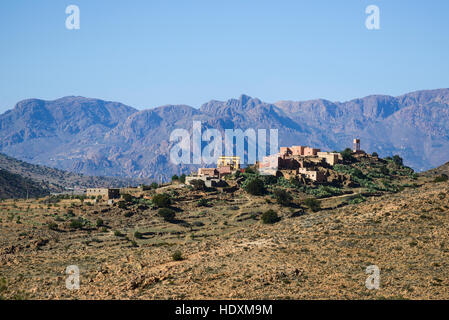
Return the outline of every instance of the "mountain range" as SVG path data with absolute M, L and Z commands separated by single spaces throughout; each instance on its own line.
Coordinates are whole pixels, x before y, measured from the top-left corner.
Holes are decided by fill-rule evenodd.
M 192 121 L 201 121 L 203 128 L 228 129 L 279 129 L 279 146 L 296 145 L 308 145 L 331 151 L 351 147 L 353 138 L 361 138 L 363 150 L 371 153 L 376 152 L 382 157 L 397 154 L 404 158 L 404 163 L 418 171 L 422 171 L 441 165 L 449 160 L 449 89 L 419 91 L 396 97 L 381 95 L 374 95 L 345 102 L 333 102 L 321 99 L 300 102 L 284 101 L 269 103 L 245 95 L 225 101 L 212 100 L 197 108 L 185 105 L 168 105 L 146 110 L 138 110 L 120 103 L 73 96 L 50 101 L 31 99 L 18 102 L 14 108 L 0 115 L 0 152 L 27 162 L 65 170 L 86 175 L 141 178 L 159 181 L 162 177 L 166 179 L 176 173 L 187 173 L 194 169 L 193 165 L 176 166 L 169 161 L 169 150 L 174 144 L 168 140 L 173 129 L 181 128 L 192 131 Z

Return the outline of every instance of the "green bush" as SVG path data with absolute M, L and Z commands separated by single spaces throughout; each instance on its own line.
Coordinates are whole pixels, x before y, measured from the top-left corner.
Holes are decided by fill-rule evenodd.
M 246 180 L 244 184 L 242 184 L 243 189 L 247 192 L 252 195 L 259 196 L 263 195 L 266 193 L 266 189 L 264 184 L 262 180 L 257 177 L 254 178 Z
M 118 203 L 118 207 L 121 209 L 127 209 L 127 203 L 124 201 L 119 201 Z
M 205 207 L 209 206 L 209 201 L 207 199 L 203 198 L 199 200 L 197 204 L 200 207 Z
M 262 214 L 261 219 L 262 223 L 267 224 L 272 224 L 277 222 L 280 220 L 277 214 L 274 210 L 270 209 Z
M 49 229 L 54 231 L 58 230 L 58 224 L 54 223 L 55 222 L 50 222 L 49 224 L 48 222 L 48 227 Z
M 150 184 L 150 186 L 152 189 L 156 189 L 160 186 L 155 182 L 154 182 Z
M 186 177 L 186 176 L 187 175 L 183 174 L 179 177 L 179 181 L 182 183 L 185 183 Z
M 204 181 L 200 179 L 197 179 L 190 181 L 190 183 L 194 190 L 198 191 L 202 191 L 206 190 L 206 186 Z
M 308 188 L 306 189 L 306 193 L 314 196 L 318 198 L 324 198 L 333 196 L 342 195 L 343 191 L 340 189 L 336 187 L 328 186 L 323 186 L 321 185 L 314 189 Z
M 291 205 L 293 198 L 286 190 L 282 189 L 277 189 L 273 191 L 273 194 L 278 204 L 282 205 L 283 206 L 287 206 Z
M 134 236 L 136 239 L 142 239 L 143 238 L 143 234 L 138 231 L 135 231 Z
M 394 155 L 392 159 L 394 163 L 398 166 L 403 166 L 403 159 L 398 155 Z
M 175 261 L 179 261 L 183 260 L 183 259 L 181 251 L 178 250 L 176 251 L 172 254 L 172 259 Z
M 103 226 L 104 226 L 104 221 L 100 218 L 96 220 L 96 227 L 99 228 Z
M 168 194 L 164 193 L 160 194 L 157 194 L 152 197 L 152 203 L 159 208 L 164 208 L 168 207 L 171 203 L 171 198 Z
M 355 159 L 352 155 L 352 150 L 349 148 L 347 148 L 343 151 L 339 153 L 342 155 L 344 161 L 347 162 L 354 162 L 355 160 Z
M 171 181 L 179 181 L 179 177 L 175 174 L 176 175 L 173 175 L 171 179 L 173 180 Z
M 125 202 L 130 203 L 134 201 L 134 197 L 129 194 L 123 194 L 122 197 Z
M 435 178 L 434 181 L 434 182 L 438 183 L 440 182 L 444 182 L 448 181 L 449 177 L 445 174 L 441 174 L 441 175 Z
M 166 221 L 173 221 L 175 217 L 175 211 L 171 210 L 173 209 L 165 208 L 161 208 L 160 210 L 159 208 L 158 215 L 160 216 Z
M 68 226 L 72 229 L 82 229 L 84 225 L 83 221 L 80 219 L 72 219 L 70 225 Z
M 304 205 L 305 205 L 309 208 L 314 212 L 317 212 L 321 210 L 321 202 L 314 198 L 309 198 L 305 200 L 304 201 Z
M 117 230 L 114 231 L 114 236 L 119 237 L 124 237 L 125 235 L 119 231 Z

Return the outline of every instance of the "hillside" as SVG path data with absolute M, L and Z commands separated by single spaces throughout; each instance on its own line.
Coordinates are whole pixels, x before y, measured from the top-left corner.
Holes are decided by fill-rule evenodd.
M 18 198 L 37 197 L 42 197 L 50 193 L 40 185 L 32 180 L 10 172 L 2 169 L 0 169 L 0 199 Z
M 363 149 L 369 153 L 376 152 L 383 157 L 399 154 L 406 164 L 419 172 L 445 163 L 449 158 L 449 88 L 414 92 L 397 97 L 375 95 L 344 102 L 333 102 L 321 99 L 303 102 L 287 101 L 269 103 L 244 95 L 239 98 L 222 101 L 214 100 L 204 104 L 198 109 L 184 105 L 168 105 L 140 111 L 119 103 L 79 97 L 67 97 L 52 101 L 31 99 L 19 102 L 12 110 L 0 115 L 0 151 L 24 161 L 89 175 L 147 178 L 159 181 L 162 176 L 167 180 L 171 175 L 190 172 L 194 167 L 190 165 L 176 166 L 170 163 L 169 150 L 173 144 L 168 140 L 173 129 L 182 128 L 192 131 L 192 121 L 201 121 L 204 128 L 215 128 L 222 132 L 228 128 L 279 129 L 279 145 L 308 145 L 330 151 L 343 149 L 350 146 L 354 137 L 361 137 Z
M 240 188 L 209 190 L 197 190 L 181 184 L 174 184 L 136 194 L 113 206 L 101 202 L 92 204 L 75 199 L 50 198 L 17 202 L 7 201 L 0 202 L 0 298 L 15 299 L 301 299 L 449 299 L 449 246 L 447 235 L 449 224 L 449 181 L 435 183 L 431 177 L 400 175 L 405 168 L 389 162 L 383 177 L 374 176 L 378 168 L 357 161 L 351 168 L 359 168 L 378 187 L 385 181 L 400 187 L 369 195 L 359 188 L 352 189 L 353 193 L 338 195 L 328 194 L 318 200 L 321 205 L 317 208 L 309 205 L 310 194 L 300 186 L 285 185 L 284 181 L 271 181 L 266 195 L 252 196 Z M 81 270 L 81 290 L 70 291 L 65 288 L 65 268 L 75 263 Z M 175 219 L 162 219 L 154 195 L 162 193 L 169 194 Z M 368 290 L 365 286 L 367 267 L 374 265 L 380 269 L 380 289 Z M 278 203 L 273 191 L 280 188 L 292 195 L 292 204 Z M 280 217 L 269 224 L 261 223 L 270 209 Z M 244 176 L 247 180 L 252 175 L 245 172 Z M 361 176 L 352 169 L 351 175 Z
M 427 171 L 422 173 L 423 176 L 435 177 L 443 175 L 445 175 L 449 177 L 449 162 L 448 162 L 443 165 L 433 169 L 431 169 Z
M 16 175 L 18 180 L 32 181 L 33 185 L 47 192 L 61 192 L 66 189 L 75 188 L 102 187 L 100 186 L 113 187 L 126 186 L 130 184 L 135 184 L 136 186 L 139 182 L 132 179 L 85 176 L 44 166 L 36 165 L 21 161 L 0 153 L 0 168 L 5 170 L 12 174 Z M 20 195 L 26 193 L 25 189 L 18 191 Z

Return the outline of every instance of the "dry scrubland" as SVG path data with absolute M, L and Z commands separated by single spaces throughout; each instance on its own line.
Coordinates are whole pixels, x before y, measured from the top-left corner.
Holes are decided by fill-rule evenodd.
M 176 221 L 166 222 L 157 214 L 157 210 L 142 206 L 133 206 L 128 209 L 96 204 L 90 206 L 77 200 L 66 200 L 49 205 L 37 200 L 3 201 L 0 206 L 0 297 L 7 299 L 297 299 L 449 299 L 449 182 L 434 183 L 431 178 L 420 177 L 417 182 L 420 187 L 409 188 L 397 193 L 368 198 L 366 202 L 338 207 L 344 196 L 322 200 L 322 210 L 316 213 L 301 206 L 301 194 L 294 194 L 295 207 L 282 207 L 269 196 L 256 197 L 239 190 L 232 194 L 216 192 L 206 193 L 173 186 L 177 195 L 173 207 L 177 208 Z M 81 271 L 81 288 L 77 291 L 68 291 L 65 286 L 65 268 L 69 265 L 78 265 Z M 381 268 L 381 286 L 379 290 L 365 289 L 365 267 L 374 264 Z M 278 213 L 282 220 L 274 224 L 261 224 L 261 213 L 271 208 Z M 83 228 L 79 229 L 70 226 L 70 220 L 82 217 Z M 208 198 L 210 206 L 198 206 L 199 198 Z M 172 254 L 179 250 L 183 260 L 175 261 Z

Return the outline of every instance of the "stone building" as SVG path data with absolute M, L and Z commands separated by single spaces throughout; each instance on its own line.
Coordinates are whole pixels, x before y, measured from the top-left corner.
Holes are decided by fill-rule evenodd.
M 86 196 L 88 197 L 92 197 L 92 196 L 96 197 L 96 198 L 100 196 L 103 200 L 116 199 L 120 198 L 120 189 L 116 188 L 88 188 L 86 191 Z

